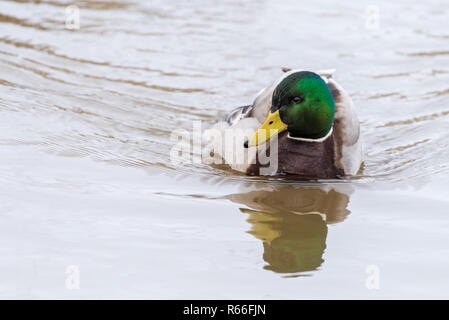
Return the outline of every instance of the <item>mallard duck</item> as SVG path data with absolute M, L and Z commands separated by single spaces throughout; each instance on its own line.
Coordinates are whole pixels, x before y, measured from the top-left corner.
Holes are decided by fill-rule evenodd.
M 281 78 L 271 85 L 260 91 L 252 104 L 234 109 L 221 121 L 216 124 L 212 129 L 231 132 L 245 130 L 247 138 L 235 145 L 216 138 L 209 138 L 209 150 L 216 156 L 223 158 L 233 169 L 244 172 L 249 175 L 294 175 L 310 178 L 336 178 L 356 174 L 361 167 L 362 155 L 359 123 L 352 100 L 349 95 L 332 77 L 334 70 L 314 72 L 302 70 L 286 70 Z M 261 152 L 276 156 L 276 166 L 266 165 L 260 161 Z M 235 155 L 226 148 L 235 148 L 237 153 L 243 152 L 245 161 L 236 161 Z M 277 151 L 269 142 L 277 138 Z M 254 149 L 258 151 L 251 153 Z

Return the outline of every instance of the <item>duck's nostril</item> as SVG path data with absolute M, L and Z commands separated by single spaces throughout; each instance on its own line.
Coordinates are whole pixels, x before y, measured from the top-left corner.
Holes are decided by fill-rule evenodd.
M 248 140 L 244 142 L 244 147 L 247 148 L 248 148 Z

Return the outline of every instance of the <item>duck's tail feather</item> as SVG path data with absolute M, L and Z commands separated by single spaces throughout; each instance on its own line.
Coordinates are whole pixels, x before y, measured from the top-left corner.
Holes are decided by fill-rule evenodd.
M 244 118 L 250 117 L 251 115 L 253 105 L 248 105 L 246 106 L 239 107 L 233 110 L 225 117 L 224 121 L 228 123 L 231 126 L 235 124 L 239 121 Z

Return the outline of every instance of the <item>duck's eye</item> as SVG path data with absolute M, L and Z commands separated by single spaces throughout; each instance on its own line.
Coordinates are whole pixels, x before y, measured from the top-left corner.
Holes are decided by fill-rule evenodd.
M 292 100 L 292 101 L 294 104 L 298 104 L 304 101 L 305 100 L 301 97 L 294 97 Z

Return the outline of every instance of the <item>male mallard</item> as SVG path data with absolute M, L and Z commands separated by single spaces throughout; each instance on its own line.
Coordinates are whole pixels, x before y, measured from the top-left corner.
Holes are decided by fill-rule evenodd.
M 314 73 L 309 71 L 297 70 L 291 70 L 285 72 L 280 79 L 260 92 L 255 99 L 252 105 L 236 108 L 224 120 L 213 127 L 222 131 L 249 129 L 253 132 L 243 143 L 244 147 L 239 150 L 247 153 L 245 163 L 236 163 L 235 156 L 231 154 L 232 158 L 227 157 L 228 152 L 222 149 L 222 141 L 217 145 L 217 139 L 209 139 L 209 149 L 224 159 L 234 169 L 245 172 L 249 175 L 266 175 L 267 171 L 262 172 L 263 165 L 259 158 L 261 151 L 271 153 L 269 140 L 277 137 L 277 164 L 274 171 L 267 174 L 291 174 L 311 178 L 333 178 L 356 174 L 360 167 L 362 158 L 359 122 L 355 112 L 352 100 L 346 91 L 332 78 L 333 70 Z M 248 150 L 259 146 L 255 157 L 248 156 Z M 224 148 L 229 148 L 229 144 L 224 143 Z

